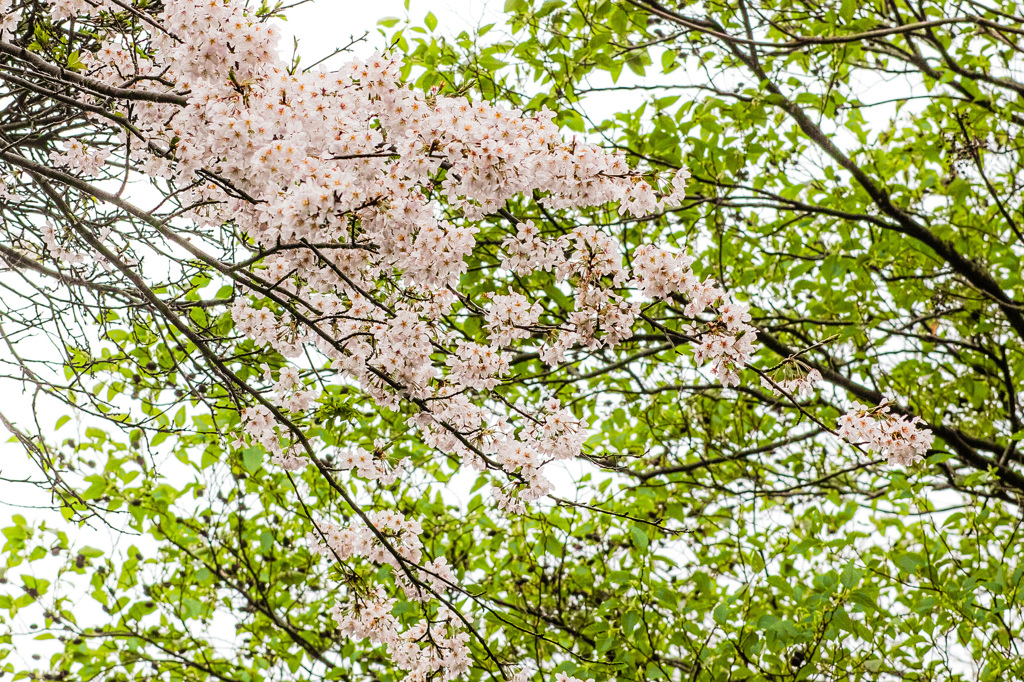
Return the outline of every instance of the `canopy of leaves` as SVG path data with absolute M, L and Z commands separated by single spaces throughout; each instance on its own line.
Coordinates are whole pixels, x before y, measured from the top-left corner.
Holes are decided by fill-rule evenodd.
M 560 672 L 603 680 L 1005 680 L 1023 677 L 1024 555 L 1018 532 L 1023 517 L 1024 273 L 1022 18 L 1015 3 L 887 0 L 710 2 L 508 0 L 509 25 L 447 40 L 415 26 L 386 27 L 418 88 L 460 92 L 532 111 L 548 105 L 562 125 L 656 170 L 688 166 L 693 175 L 684 206 L 644 220 L 622 219 L 612 207 L 572 212 L 548 211 L 531 196 L 509 202 L 507 212 L 555 237 L 580 224 L 599 225 L 629 250 L 642 243 L 669 243 L 696 256 L 695 267 L 751 306 L 759 340 L 758 371 L 776 381 L 820 370 L 823 390 L 796 402 L 775 395 L 749 370 L 736 389 L 725 389 L 698 372 L 678 343 L 679 315 L 672 299 L 647 309 L 645 326 L 617 349 L 582 352 L 556 372 L 524 355 L 501 395 L 510 402 L 553 393 L 594 427 L 583 460 L 568 467 L 558 496 L 514 517 L 496 511 L 481 489 L 491 478 L 435 456 L 405 427 L 409 410 L 379 408 L 310 359 L 308 374 L 325 392 L 303 426 L 328 445 L 388 441 L 389 457 L 409 457 L 416 474 L 397 487 L 340 484 L 364 509 L 395 508 L 422 521 L 427 555 L 448 557 L 465 590 L 450 596 L 475 628 L 473 679 L 499 679 L 520 664 L 545 680 Z M 63 525 L 14 516 L 4 533 L 0 650 L 6 671 L 37 679 L 391 680 L 396 676 L 383 651 L 339 635 L 329 614 L 336 584 L 395 580 L 386 567 L 321 561 L 308 550 L 313 514 L 342 522 L 353 515 L 335 481 L 316 468 L 290 474 L 268 464 L 259 448 L 232 449 L 242 397 L 208 365 L 198 342 L 260 391 L 263 365 L 280 368 L 285 358 L 236 335 L 228 308 L 236 291 L 217 269 L 170 246 L 138 217 L 65 181 L 58 196 L 98 231 L 108 226 L 131 237 L 132 255 L 163 254 L 171 273 L 147 272 L 167 309 L 159 310 L 103 271 L 88 279 L 46 261 L 38 224 L 61 215 L 53 196 L 28 177 L 2 209 L 3 362 L 34 394 L 65 402 L 79 418 L 19 434 L 63 513 Z M 67 25 L 26 1 L 20 42 L 2 45 L 0 131 L 6 172 L 28 158 L 43 164 L 60 143 L 89 129 L 91 145 L 117 147 L 86 126 L 88 111 L 64 95 L 78 89 L 76 60 L 106 28 Z M 828 433 L 853 400 L 875 406 L 889 397 L 897 411 L 922 417 L 937 438 L 926 462 L 895 470 Z M 460 288 L 471 299 L 497 290 L 498 243 L 514 229 L 504 216 L 489 217 Z M 215 262 L 258 261 L 226 224 L 189 235 L 216 248 Z M 543 295 L 546 316 L 563 319 L 573 305 L 550 277 L 538 273 L 520 286 Z M 101 550 L 82 545 L 79 526 L 109 523 L 121 540 Z M 59 355 L 54 372 L 53 356 L 26 357 L 26 338 L 46 333 Z M 139 1 L 109 22 L 143 22 L 160 8 Z M 55 640 L 39 663 L 18 656 L 32 638 Z M 482 334 L 479 315 L 458 320 L 468 338 Z M 168 196 L 165 218 L 176 211 L 174 187 L 156 187 Z M 419 606 L 400 602 L 395 613 L 414 620 Z M 188 326 L 191 338 L 170 322 L 167 310 Z M 112 193 L 121 178 L 109 164 Z

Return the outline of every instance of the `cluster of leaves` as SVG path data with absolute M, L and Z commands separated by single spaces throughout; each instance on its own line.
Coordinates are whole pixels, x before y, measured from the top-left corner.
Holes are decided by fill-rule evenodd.
M 513 36 L 481 51 L 469 40 L 422 42 L 411 52 L 448 82 L 467 82 L 526 107 L 558 104 L 565 125 L 603 137 L 606 143 L 656 167 L 689 166 L 694 176 L 687 206 L 644 227 L 680 240 L 727 286 L 756 302 L 765 362 L 781 379 L 818 367 L 836 390 L 801 403 L 800 410 L 825 422 L 845 398 L 874 403 L 891 394 L 928 422 L 941 439 L 925 465 L 911 472 L 879 470 L 869 462 L 843 460 L 800 416 L 749 389 L 729 397 L 702 387 L 666 387 L 636 375 L 601 387 L 628 399 L 603 425 L 605 437 L 595 450 L 614 463 L 645 453 L 651 466 L 614 491 L 630 508 L 641 491 L 655 500 L 691 501 L 714 550 L 686 537 L 666 544 L 693 552 L 687 567 L 673 566 L 671 576 L 706 593 L 709 570 L 714 588 L 709 598 L 679 597 L 696 615 L 694 627 L 676 613 L 663 614 L 648 629 L 651 636 L 675 632 L 690 668 L 712 679 L 751 677 L 761 679 L 991 679 L 1019 675 L 1021 559 L 1016 540 L 1020 519 L 1020 414 L 1022 259 L 1020 131 L 1020 25 L 1015 6 L 995 3 L 786 3 L 528 2 L 509 0 Z M 799 444 L 767 447 L 765 441 L 802 434 Z M 481 66 L 483 58 L 508 64 L 497 73 Z M 643 582 L 648 599 L 654 599 L 657 583 Z M 789 363 L 794 348 L 812 349 Z

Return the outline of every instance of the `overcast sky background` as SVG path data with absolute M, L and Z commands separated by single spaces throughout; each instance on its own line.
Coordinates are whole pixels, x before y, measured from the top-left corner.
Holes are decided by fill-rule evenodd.
M 410 18 L 413 25 L 423 26 L 423 19 L 429 11 L 437 18 L 438 24 L 435 33 L 447 36 L 456 36 L 462 31 L 470 32 L 481 25 L 500 22 L 502 18 L 503 0 L 410 0 L 408 11 L 403 0 L 370 0 L 362 3 L 349 0 L 319 0 L 288 10 L 284 30 L 286 37 L 280 44 L 283 52 L 290 52 L 293 36 L 300 39 L 300 53 L 305 64 L 313 63 L 339 46 L 347 44 L 351 38 L 360 36 L 366 31 L 370 32 L 367 42 L 354 49 L 357 54 L 362 55 L 372 50 L 386 47 L 384 37 L 377 33 L 377 22 L 384 17 Z

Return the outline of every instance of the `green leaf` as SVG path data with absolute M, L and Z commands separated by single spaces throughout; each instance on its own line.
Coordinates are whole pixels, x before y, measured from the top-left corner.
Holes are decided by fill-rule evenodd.
M 635 545 L 642 551 L 646 551 L 649 543 L 649 539 L 644 529 L 639 525 L 633 524 L 630 530 Z
M 844 588 L 850 589 L 857 585 L 863 576 L 863 571 L 857 569 L 851 564 L 845 568 L 841 576 L 841 582 Z
M 254 446 L 248 448 L 243 451 L 243 466 L 250 474 L 254 474 L 259 470 L 262 465 L 263 459 L 263 453 L 262 448 Z
M 480 56 L 479 61 L 480 66 L 486 70 L 493 73 L 507 66 L 508 63 L 496 58 L 490 54 L 484 54 Z

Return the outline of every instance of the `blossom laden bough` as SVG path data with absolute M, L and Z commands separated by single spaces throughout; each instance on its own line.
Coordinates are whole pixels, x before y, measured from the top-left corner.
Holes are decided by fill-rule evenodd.
M 534 499 L 549 486 L 539 470 L 561 456 L 535 437 L 532 410 L 527 405 L 510 428 L 494 431 L 491 424 L 507 417 L 479 400 L 510 377 L 510 351 L 536 351 L 546 364 L 558 366 L 573 348 L 612 348 L 632 337 L 642 299 L 659 299 L 670 293 L 686 297 L 697 362 L 710 362 L 712 374 L 735 386 L 739 371 L 750 359 L 756 334 L 744 307 L 709 280 L 698 281 L 689 268 L 693 259 L 648 245 L 636 249 L 631 270 L 617 241 L 593 225 L 579 225 L 565 235 L 545 238 L 531 221 L 516 224 L 516 235 L 503 241 L 504 265 L 521 277 L 551 271 L 573 296 L 574 308 L 563 321 L 548 320 L 534 292 L 511 287 L 481 303 L 487 339 L 455 341 L 447 317 L 476 310 L 457 291 L 480 230 L 473 222 L 500 211 L 509 198 L 540 191 L 548 208 L 563 209 L 618 203 L 620 210 L 638 216 L 683 199 L 687 172 L 675 173 L 668 195 L 659 195 L 649 178 L 627 166 L 624 157 L 575 140 L 564 141 L 547 110 L 532 115 L 463 98 L 419 94 L 400 81 L 401 63 L 380 53 L 332 72 L 290 73 L 274 56 L 275 31 L 240 5 L 170 2 L 163 17 L 167 32 L 153 35 L 152 61 L 138 63 L 139 74 L 155 73 L 189 90 L 186 107 L 151 102 L 136 106 L 133 120 L 148 144 L 132 146 L 133 157 L 149 171 L 191 186 L 192 219 L 201 223 L 232 223 L 259 247 L 273 253 L 282 242 L 325 246 L 288 249 L 261 260 L 253 287 L 236 298 L 231 312 L 240 332 L 292 359 L 313 347 L 384 408 L 415 401 L 420 414 L 411 420 L 432 447 L 480 466 L 512 467 L 529 485 L 513 482 L 519 499 Z M 291 469 L 301 464 L 295 441 L 271 423 L 265 410 L 245 414 L 252 437 Z M 201 50 L 186 50 L 171 37 L 199 29 L 217 37 Z M 276 400 L 286 412 L 309 409 L 314 394 L 298 390 Z M 521 462 L 519 456 L 490 458 L 525 447 L 542 458 Z M 124 77 L 116 63 L 98 69 L 116 84 Z M 573 432 L 572 457 L 587 436 L 585 424 Z M 718 318 L 702 323 L 698 316 L 719 306 Z M 445 210 L 463 216 L 458 224 L 440 216 Z M 221 182 L 205 181 L 199 172 L 214 172 Z
M 893 414 L 890 405 L 886 403 L 872 409 L 856 402 L 850 409 L 837 420 L 838 435 L 853 444 L 861 445 L 871 452 L 880 454 L 885 457 L 889 465 L 898 466 L 909 466 L 923 459 L 935 439 L 930 429 L 920 427 L 922 420 L 916 416 L 910 419 L 900 414 Z

